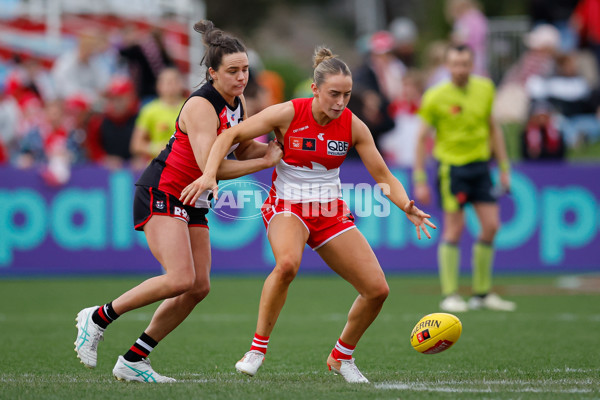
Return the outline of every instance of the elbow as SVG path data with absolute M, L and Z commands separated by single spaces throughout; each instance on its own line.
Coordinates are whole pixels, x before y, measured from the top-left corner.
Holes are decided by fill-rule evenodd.
M 232 145 L 241 142 L 242 140 L 236 129 L 237 125 L 233 127 L 225 130 L 217 136 L 217 140 L 230 142 L 231 144 Z

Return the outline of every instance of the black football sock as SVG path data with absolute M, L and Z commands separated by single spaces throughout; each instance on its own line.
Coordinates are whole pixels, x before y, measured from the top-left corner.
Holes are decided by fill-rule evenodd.
M 93 322 L 99 326 L 104 329 L 111 323 L 120 316 L 114 310 L 112 306 L 112 302 L 111 302 L 99 307 L 93 314 L 92 317 Z
M 158 342 L 153 339 L 144 332 L 136 341 L 127 352 L 123 357 L 130 362 L 139 362 L 144 358 L 148 357 L 151 351 L 157 346 Z

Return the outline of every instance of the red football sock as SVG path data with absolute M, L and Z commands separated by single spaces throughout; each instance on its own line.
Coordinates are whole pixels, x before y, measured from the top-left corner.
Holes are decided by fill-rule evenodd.
M 269 340 L 269 336 L 262 336 L 255 333 L 250 350 L 256 350 L 261 352 L 266 355 Z
M 356 347 L 345 343 L 339 338 L 331 354 L 337 360 L 348 360 L 352 359 L 352 355 Z

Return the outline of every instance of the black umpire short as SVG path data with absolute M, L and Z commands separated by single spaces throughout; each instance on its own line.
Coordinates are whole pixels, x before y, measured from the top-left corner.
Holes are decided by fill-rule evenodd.
M 460 210 L 468 203 L 472 203 L 483 202 L 492 203 L 496 202 L 496 198 L 493 194 L 493 185 L 490 173 L 490 169 L 487 162 L 475 162 L 464 165 L 456 166 L 445 164 L 440 164 L 438 171 L 438 186 L 442 208 L 445 212 L 455 212 Z

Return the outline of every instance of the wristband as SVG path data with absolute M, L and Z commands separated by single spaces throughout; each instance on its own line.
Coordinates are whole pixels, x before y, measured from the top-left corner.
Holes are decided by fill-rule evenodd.
M 501 172 L 508 172 L 510 169 L 510 165 L 509 161 L 505 160 L 499 163 L 499 168 Z
M 414 170 L 413 173 L 413 181 L 416 183 L 426 183 L 427 181 L 427 175 L 425 171 L 423 170 Z

